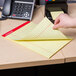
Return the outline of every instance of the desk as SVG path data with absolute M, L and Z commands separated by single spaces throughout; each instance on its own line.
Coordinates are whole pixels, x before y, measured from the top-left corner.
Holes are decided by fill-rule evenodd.
M 56 54 L 50 59 L 49 59 L 34 52 L 33 52 L 30 50 L 24 47 L 10 41 L 5 39 L 0 36 L 0 69 L 6 69 L 13 68 L 28 67 L 34 66 L 45 65 L 57 64 L 71 62 L 75 62 L 76 60 L 76 46 L 75 48 L 76 44 L 76 29 L 60 29 L 63 33 L 69 36 L 74 37 L 74 40 L 66 46 Z M 15 27 L 18 25 L 19 25 L 25 22 L 24 20 L 15 20 L 9 19 L 5 21 L 0 21 L 0 33 L 2 34 Z M 44 18 L 44 8 L 45 8 L 43 5 L 42 7 L 38 7 L 35 11 L 34 15 L 33 22 L 38 23 Z M 75 17 L 76 15 L 75 16 L 76 10 L 75 12 L 76 6 L 76 4 L 69 4 L 69 14 L 73 17 Z

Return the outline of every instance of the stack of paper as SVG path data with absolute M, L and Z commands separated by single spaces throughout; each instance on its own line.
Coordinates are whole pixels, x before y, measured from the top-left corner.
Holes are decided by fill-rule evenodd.
M 70 39 L 69 39 L 63 34 L 59 31 L 58 30 L 54 30 L 52 29 L 53 25 L 51 21 L 50 21 L 45 17 L 38 25 L 31 22 L 28 24 L 26 25 L 28 26 L 24 26 L 19 29 L 15 31 L 10 34 L 9 34 L 4 37 L 21 45 L 22 45 L 27 48 L 32 50 L 33 51 L 38 53 L 49 58 L 55 54 L 57 52 L 64 46 L 72 40 Z
M 53 16 L 52 17 L 54 21 L 60 14 L 65 13 L 62 11 L 53 11 L 49 13 Z
M 55 20 L 61 13 L 65 13 L 64 12 L 61 8 L 57 7 L 52 7 L 50 8 L 49 6 L 48 10 L 49 10 L 53 20 Z

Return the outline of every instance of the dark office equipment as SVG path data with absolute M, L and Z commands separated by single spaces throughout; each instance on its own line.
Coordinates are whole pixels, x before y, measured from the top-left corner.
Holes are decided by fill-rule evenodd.
M 48 18 L 53 21 L 52 17 L 51 17 L 51 14 L 48 13 L 52 12 L 52 11 L 60 11 L 63 10 L 66 14 L 68 10 L 67 0 L 45 0 L 45 14 Z M 47 10 L 49 10 L 47 11 Z M 50 9 L 49 9 L 50 8 Z M 49 14 L 49 15 L 48 15 Z
M 40 5 L 45 5 L 45 0 L 40 0 Z
M 36 5 L 45 5 L 45 0 L 36 0 Z
M 0 7 L 2 7 L 4 3 L 5 0 L 0 0 Z
M 20 19 L 31 20 L 32 18 L 33 12 L 34 10 L 35 0 L 5 0 L 5 1 L 3 6 L 2 17 L 1 19 L 5 19 L 9 18 Z

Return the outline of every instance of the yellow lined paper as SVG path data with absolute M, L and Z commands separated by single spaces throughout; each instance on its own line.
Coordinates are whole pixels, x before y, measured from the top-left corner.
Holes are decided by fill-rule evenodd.
M 62 11 L 54 11 L 50 12 L 52 16 L 53 20 L 55 20 L 61 13 L 65 13 Z
M 52 26 L 53 28 L 53 23 L 50 21 L 45 17 L 41 22 L 37 25 L 31 22 L 31 23 L 26 26 L 25 26 L 11 34 L 6 37 L 13 39 L 14 40 L 42 40 L 45 39 L 43 40 L 54 39 L 67 39 L 67 37 L 61 33 L 61 32 L 57 30 L 53 30 Z
M 64 40 L 66 41 L 62 40 L 60 41 L 39 41 L 25 42 L 26 41 L 17 42 L 21 45 L 22 45 L 27 48 L 35 52 L 48 58 L 52 57 L 52 56 L 65 46 L 67 44 L 71 41 L 69 40 Z

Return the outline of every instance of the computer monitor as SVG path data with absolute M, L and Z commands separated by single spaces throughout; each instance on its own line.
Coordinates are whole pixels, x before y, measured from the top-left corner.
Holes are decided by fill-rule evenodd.
M 2 7 L 4 3 L 5 0 L 0 0 L 0 7 Z

